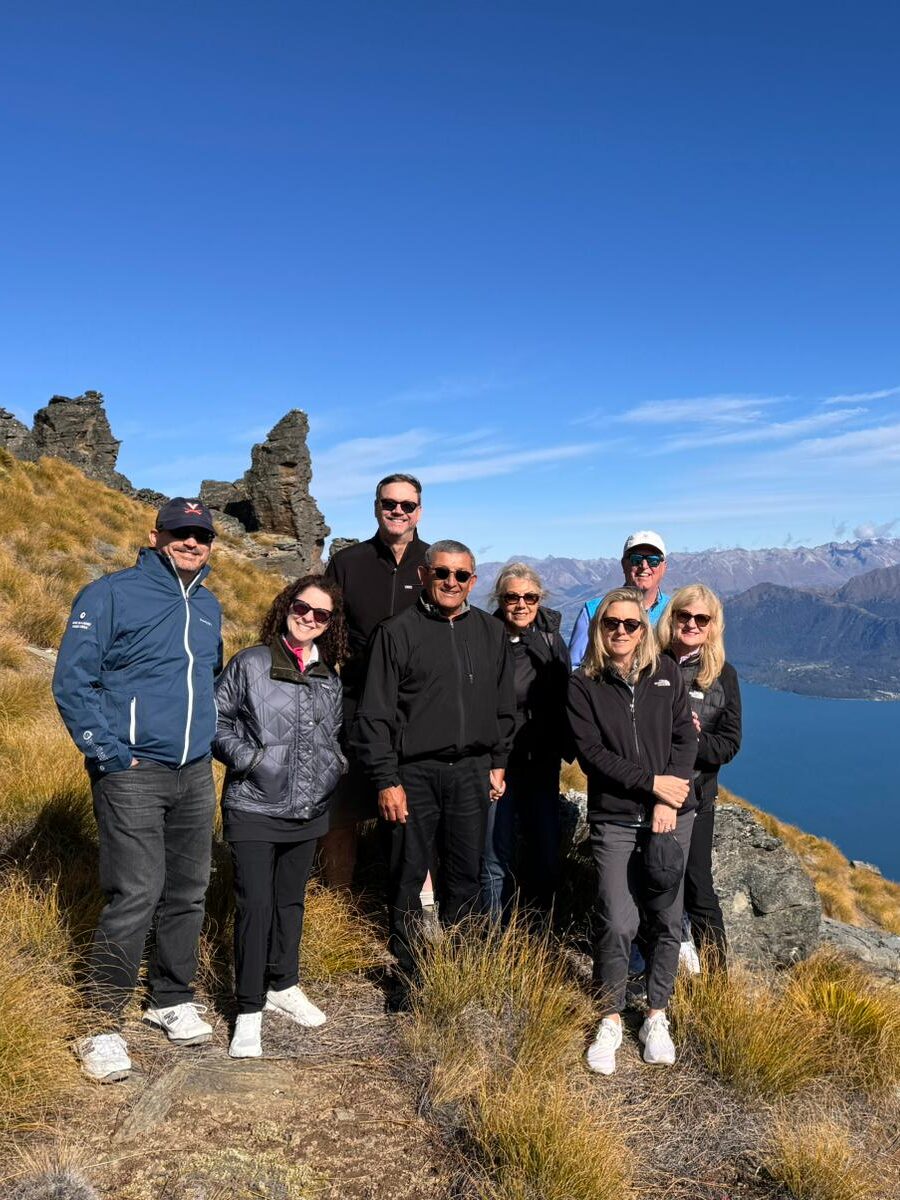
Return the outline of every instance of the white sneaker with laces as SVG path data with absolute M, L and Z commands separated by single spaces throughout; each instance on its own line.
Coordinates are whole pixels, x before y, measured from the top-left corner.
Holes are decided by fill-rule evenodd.
M 685 972 L 690 975 L 699 975 L 701 972 L 701 964 L 697 950 L 692 940 L 688 940 L 681 943 L 679 951 L 679 967 Z
M 282 990 L 268 990 L 266 1000 L 266 1010 L 277 1012 L 288 1017 L 296 1023 L 305 1027 L 316 1027 L 326 1023 L 327 1015 L 311 1002 L 297 984 Z
M 133 1068 L 124 1039 L 117 1033 L 109 1033 L 80 1038 L 74 1045 L 75 1052 L 81 1063 L 82 1069 L 89 1078 L 101 1083 L 110 1083 L 126 1079 Z
M 173 1044 L 181 1046 L 200 1044 L 208 1041 L 212 1034 L 212 1026 L 200 1017 L 200 1013 L 205 1012 L 207 1008 L 192 1002 L 186 1002 L 166 1008 L 147 1008 L 142 1016 L 144 1022 L 162 1029 Z
M 668 1020 L 664 1012 L 660 1012 L 645 1019 L 639 1031 L 639 1040 L 645 1045 L 643 1056 L 645 1062 L 652 1065 L 674 1065 L 676 1054 L 674 1044 L 669 1033 Z
M 261 1034 L 262 1012 L 238 1014 L 228 1052 L 230 1057 L 237 1058 L 257 1058 L 262 1056 Z
M 614 1074 L 616 1067 L 616 1052 L 622 1043 L 622 1023 L 609 1018 L 602 1018 L 594 1040 L 587 1050 L 586 1061 L 589 1068 L 593 1071 L 606 1075 Z

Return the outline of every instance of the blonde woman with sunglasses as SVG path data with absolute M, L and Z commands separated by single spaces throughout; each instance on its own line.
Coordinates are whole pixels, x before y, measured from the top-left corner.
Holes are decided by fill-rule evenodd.
M 719 768 L 733 759 L 741 745 L 741 699 L 737 673 L 725 659 L 723 606 L 715 593 L 700 583 L 678 589 L 656 627 L 661 651 L 678 665 L 688 694 L 699 742 L 692 786 L 697 807 L 685 877 L 685 911 L 690 919 L 694 940 L 712 967 L 725 967 L 727 943 L 721 909 L 712 879 L 712 849 Z
M 610 591 L 599 604 L 590 625 L 587 651 L 581 668 L 570 679 L 567 710 L 579 761 L 587 776 L 590 841 L 598 876 L 593 975 L 604 1014 L 586 1057 L 589 1068 L 603 1074 L 613 1074 L 621 1041 L 630 949 L 638 930 L 642 907 L 647 914 L 648 1014 L 639 1032 L 645 1063 L 670 1066 L 676 1058 L 665 1011 L 674 985 L 681 942 L 684 864 L 688 855 L 694 817 L 690 778 L 697 750 L 697 737 L 679 669 L 670 658 L 660 657 L 647 613 L 632 588 Z M 650 877 L 646 862 L 657 855 L 666 860 L 665 882 Z

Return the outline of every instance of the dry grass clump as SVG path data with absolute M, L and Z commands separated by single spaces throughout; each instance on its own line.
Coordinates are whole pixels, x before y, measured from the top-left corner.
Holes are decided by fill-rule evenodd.
M 569 763 L 563 762 L 560 777 L 560 788 L 561 792 L 573 791 L 586 792 L 587 788 L 587 778 L 577 762 Z
M 55 890 L 34 890 L 19 876 L 4 880 L 0 910 L 0 1129 L 7 1134 L 37 1127 L 57 1112 L 78 1085 L 79 1073 L 68 1043 L 81 1027 L 83 1018 L 73 980 L 73 958 L 62 931 Z
M 634 1157 L 628 1148 L 620 1116 L 610 1104 L 598 1103 L 597 1098 L 575 1097 L 562 1080 L 554 1080 L 537 1089 L 530 1076 L 514 1072 L 502 1088 L 482 1088 L 475 1099 L 475 1115 L 470 1132 L 485 1179 L 477 1191 L 482 1200 L 603 1200 L 626 1200 L 633 1195 Z
M 812 1017 L 800 1020 L 795 1008 L 786 1004 L 768 979 L 752 975 L 737 964 L 726 973 L 707 969 L 697 976 L 679 976 L 672 1005 L 679 1040 L 693 1044 L 706 1068 L 742 1092 L 771 1097 L 793 1094 L 823 1075 L 827 1067 L 827 1049 L 820 1035 L 820 1022 Z
M 6 670 L 13 669 L 19 669 L 25 666 L 28 660 L 28 654 L 25 639 L 13 631 L 5 630 L 0 633 L 0 669 Z
M 872 1167 L 852 1145 L 845 1130 L 832 1118 L 818 1119 L 785 1116 L 777 1119 L 772 1129 L 771 1144 L 763 1158 L 763 1165 L 773 1180 L 788 1189 L 794 1200 L 873 1200 L 882 1193 Z
M 427 1097 L 433 1117 L 463 1136 L 472 1163 L 468 1185 L 484 1200 L 624 1200 L 631 1196 L 632 1155 L 612 1110 L 575 1096 L 566 1085 L 566 1070 L 575 1063 L 584 1029 L 594 1016 L 593 1006 L 569 976 L 564 961 L 548 938 L 531 932 L 522 918 L 515 914 L 506 930 L 474 917 L 456 929 L 438 934 L 422 948 L 407 1040 L 414 1054 L 428 1069 Z
M 795 1013 L 798 1021 L 818 1023 L 826 1047 L 831 1072 L 846 1085 L 872 1094 L 900 1085 L 900 991 L 896 987 L 880 986 L 864 968 L 831 950 L 823 950 L 793 969 L 784 996 L 785 1006 Z
M 364 970 L 374 965 L 380 958 L 379 936 L 373 925 L 361 912 L 348 893 L 329 889 L 312 879 L 307 888 L 304 927 L 301 949 L 301 971 L 303 979 L 321 981 L 340 975 Z
M 170 1172 L 159 1194 L 160 1200 L 277 1200 L 313 1200 L 322 1194 L 327 1182 L 306 1163 L 283 1151 L 245 1150 L 234 1147 L 214 1147 L 196 1152 L 179 1161 L 176 1178 Z

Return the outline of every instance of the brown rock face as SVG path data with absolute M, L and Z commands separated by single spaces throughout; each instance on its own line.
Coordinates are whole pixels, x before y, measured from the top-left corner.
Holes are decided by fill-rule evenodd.
M 39 456 L 37 445 L 29 429 L 10 412 L 4 408 L 0 407 L 0 447 L 19 459 L 27 461 L 35 461 Z
M 129 490 L 131 485 L 128 480 L 115 469 L 120 443 L 113 435 L 102 403 L 102 393 L 88 391 L 76 398 L 54 395 L 48 404 L 35 413 L 33 435 L 39 453 L 60 458 L 73 464 L 90 477 L 120 490 Z
M 330 531 L 309 490 L 312 477 L 311 460 L 306 440 L 309 432 L 308 418 L 303 411 L 295 409 L 287 413 L 269 433 L 265 442 L 254 446 L 251 455 L 251 468 L 244 474 L 243 489 L 251 505 L 260 529 L 266 532 L 281 534 L 297 544 L 298 561 L 306 571 L 320 569 L 325 539 Z

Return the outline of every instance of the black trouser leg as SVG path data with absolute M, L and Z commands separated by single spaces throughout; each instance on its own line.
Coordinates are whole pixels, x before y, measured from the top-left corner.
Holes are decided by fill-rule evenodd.
M 439 854 L 441 866 L 440 917 L 443 926 L 455 924 L 477 906 L 480 894 L 480 876 L 489 801 L 489 759 L 485 757 L 472 757 L 445 767 L 442 772 L 442 815 L 438 832 Z
M 400 768 L 401 783 L 406 792 L 408 811 L 407 821 L 387 824 L 390 847 L 390 877 L 389 948 L 396 958 L 400 969 L 406 974 L 412 974 L 415 966 L 412 947 L 415 939 L 416 926 L 421 917 L 420 893 L 432 859 L 441 813 L 440 788 L 440 764 L 415 763 Z
M 274 887 L 275 901 L 269 951 L 268 984 L 272 989 L 281 990 L 296 985 L 299 981 L 299 949 L 302 936 L 306 888 L 313 865 L 317 842 L 315 838 L 298 843 L 284 843 L 277 846 Z
M 698 947 L 706 953 L 711 965 L 724 966 L 726 961 L 727 941 L 721 909 L 712 879 L 712 851 L 715 811 L 714 802 L 697 809 L 686 868 L 684 909 L 690 918 L 694 937 Z

